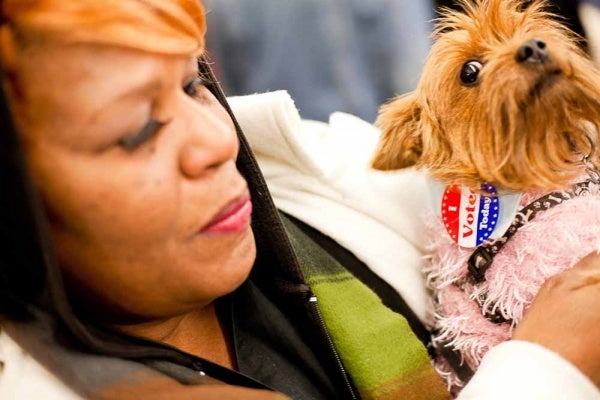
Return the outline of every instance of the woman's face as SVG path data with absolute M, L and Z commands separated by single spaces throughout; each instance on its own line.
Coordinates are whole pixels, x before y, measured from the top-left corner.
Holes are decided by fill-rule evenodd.
M 58 258 L 74 298 L 100 318 L 163 318 L 204 305 L 234 290 L 247 278 L 255 256 L 254 238 L 249 225 L 251 208 L 247 185 L 235 167 L 238 142 L 233 124 L 225 110 L 197 78 L 195 58 L 159 55 L 112 47 L 75 45 L 56 45 L 28 51 L 13 93 L 18 125 L 24 139 L 27 159 L 49 215 Z

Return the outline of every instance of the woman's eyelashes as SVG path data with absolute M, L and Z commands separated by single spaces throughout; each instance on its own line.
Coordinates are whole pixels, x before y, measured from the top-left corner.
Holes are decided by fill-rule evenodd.
M 198 100 L 201 96 L 201 89 L 212 82 L 209 79 L 201 74 L 196 76 L 192 79 L 185 83 L 183 87 L 183 91 L 189 96 Z
M 168 122 L 159 121 L 153 118 L 152 117 L 140 131 L 132 135 L 121 138 L 118 143 L 121 147 L 128 151 L 132 151 L 147 141 L 153 138 L 156 134 Z M 201 93 L 203 88 L 211 81 L 202 75 L 198 75 L 185 83 L 182 88 L 187 95 L 197 100 L 202 100 L 203 94 Z
M 162 128 L 168 122 L 159 121 L 153 118 L 151 118 L 148 122 L 140 131 L 133 135 L 127 136 L 120 139 L 118 143 L 121 147 L 128 151 L 134 150 L 149 139 L 153 138 L 160 128 Z

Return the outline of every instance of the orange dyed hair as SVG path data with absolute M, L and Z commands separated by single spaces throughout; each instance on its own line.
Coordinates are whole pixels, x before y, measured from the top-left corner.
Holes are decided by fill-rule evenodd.
M 186 55 L 200 54 L 204 49 L 205 20 L 203 8 L 198 0 L 0 0 L 2 24 L 0 28 L 0 40 L 3 67 L 7 68 L 14 53 L 12 49 L 26 47 L 33 44 L 51 41 L 112 45 L 163 54 Z

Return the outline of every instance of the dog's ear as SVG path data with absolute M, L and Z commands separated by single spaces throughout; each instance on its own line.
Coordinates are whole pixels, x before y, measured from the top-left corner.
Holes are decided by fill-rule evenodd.
M 371 164 L 374 169 L 381 170 L 392 170 L 404 168 L 414 165 L 419 159 L 422 153 L 422 144 L 421 133 L 419 128 L 421 115 L 421 108 L 417 102 L 415 93 L 410 93 L 401 97 L 397 98 L 382 106 L 376 124 L 381 130 L 381 137 Z

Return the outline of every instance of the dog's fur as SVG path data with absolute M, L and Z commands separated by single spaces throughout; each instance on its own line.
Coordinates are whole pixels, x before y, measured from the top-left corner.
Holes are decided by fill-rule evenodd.
M 393 100 L 382 107 L 378 123 L 383 133 L 372 164 L 375 169 L 391 170 L 415 166 L 446 184 L 459 184 L 478 190 L 483 182 L 493 183 L 501 193 L 524 192 L 521 207 L 548 192 L 565 189 L 576 180 L 586 176 L 586 168 L 598 162 L 600 152 L 594 152 L 600 126 L 600 72 L 578 46 L 578 38 L 547 11 L 547 3 L 543 0 L 525 2 L 518 0 L 459 0 L 464 12 L 444 10 L 434 34 L 436 38 L 416 91 Z M 460 247 L 448 237 L 440 220 L 428 222 L 431 265 L 426 268 L 427 278 L 437 300 L 434 344 L 453 346 L 471 368 L 476 368 L 486 351 L 507 338 L 545 279 L 571 266 L 591 251 L 600 249 L 600 190 L 596 184 L 589 196 L 573 199 L 542 213 L 519 231 L 497 256 L 483 283 L 457 286 L 467 275 L 466 263 L 473 250 Z M 542 62 L 524 62 L 517 57 L 524 44 L 532 40 L 543 41 L 548 55 Z M 478 82 L 472 85 L 462 84 L 460 75 L 464 64 L 475 59 L 483 65 Z M 440 357 L 437 366 L 454 390 L 463 384 Z M 512 322 L 499 324 L 485 318 L 482 311 L 499 313 Z M 487 299 L 480 307 L 475 301 L 478 297 Z
M 382 128 L 382 137 L 373 162 L 374 169 L 391 170 L 413 165 L 426 168 L 432 176 L 448 183 L 458 183 L 477 188 L 481 182 L 493 182 L 505 190 L 543 189 L 563 187 L 582 173 L 581 157 L 591 152 L 589 136 L 595 143 L 600 122 L 600 75 L 592 62 L 577 45 L 578 38 L 547 12 L 545 0 L 537 0 L 524 9 L 521 0 L 459 0 L 465 13 L 447 10 L 441 16 L 435 33 L 436 39 L 416 91 L 394 100 L 382 107 L 377 123 Z M 517 62 L 516 55 L 523 43 L 534 38 L 542 39 L 548 46 L 550 57 L 546 63 L 526 64 Z M 460 79 L 461 68 L 469 60 L 478 60 L 484 64 L 478 85 L 464 86 Z

